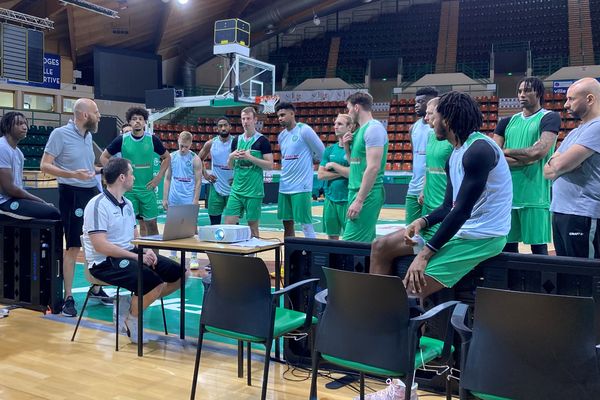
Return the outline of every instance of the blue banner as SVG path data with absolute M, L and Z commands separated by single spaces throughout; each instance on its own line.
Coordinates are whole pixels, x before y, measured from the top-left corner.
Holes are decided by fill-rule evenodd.
M 55 54 L 45 53 L 43 61 L 43 82 L 29 82 L 9 79 L 7 83 L 26 85 L 34 87 L 40 87 L 56 89 L 60 89 L 61 67 L 61 61 L 60 56 Z

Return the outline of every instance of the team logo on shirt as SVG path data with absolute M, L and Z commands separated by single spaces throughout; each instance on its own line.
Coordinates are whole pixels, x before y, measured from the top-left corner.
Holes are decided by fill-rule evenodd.
M 74 213 L 77 217 L 82 217 L 84 212 L 83 213 L 83 209 L 79 208 L 77 208 Z
M 18 201 L 15 201 L 10 204 L 10 209 L 13 210 L 13 211 L 18 209 L 20 205 Z
M 129 264 L 129 260 L 124 259 L 120 261 L 119 266 L 121 268 L 126 268 Z
M 291 137 L 292 142 L 297 142 L 299 138 L 299 136 L 295 134 Z

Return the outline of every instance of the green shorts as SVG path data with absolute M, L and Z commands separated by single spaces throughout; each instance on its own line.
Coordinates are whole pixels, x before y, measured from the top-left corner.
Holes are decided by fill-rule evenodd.
M 426 241 L 430 240 L 437 231 L 441 223 L 439 223 L 431 227 L 426 228 L 420 231 L 420 236 L 424 238 Z M 435 208 L 430 208 L 423 204 L 422 207 L 422 212 L 421 216 L 425 216 L 431 213 L 434 209 Z
M 340 236 L 343 232 L 347 217 L 348 202 L 334 202 L 326 198 L 325 201 L 323 211 L 323 229 L 326 234 L 330 236 Z
M 222 215 L 227 203 L 229 196 L 222 196 L 215 190 L 213 186 L 209 186 L 208 195 L 208 203 L 207 207 L 208 211 L 208 215 L 213 216 L 217 216 Z
M 511 213 L 511 229 L 508 235 L 507 242 L 510 243 L 522 242 L 529 245 L 545 244 L 551 242 L 551 215 L 548 209 L 542 208 L 535 208 L 525 207 L 527 208 L 513 209 Z
M 442 284 L 446 287 L 452 287 L 463 277 L 481 262 L 485 260 L 501 253 L 506 243 L 506 236 L 482 239 L 463 239 L 455 236 L 443 246 L 436 254 L 432 256 L 425 270 L 425 274 L 429 276 Z
M 383 186 L 373 188 L 367 197 L 357 218 L 353 219 L 347 219 L 344 230 L 343 240 L 365 242 L 372 242 L 376 236 L 376 226 L 380 211 L 384 203 L 385 197 L 385 192 Z M 349 190 L 348 207 L 350 206 L 356 197 L 358 191 Z
M 260 220 L 262 203 L 263 197 L 257 197 L 257 198 L 238 195 L 232 192 L 229 197 L 225 208 L 223 211 L 223 216 L 236 216 L 241 218 L 245 213 L 247 221 L 256 221 Z
M 277 215 L 278 219 L 285 221 L 293 221 L 300 224 L 312 224 L 312 197 L 311 192 L 302 192 L 300 193 L 289 194 L 279 193 L 278 198 L 278 202 Z
M 418 201 L 418 196 L 411 195 L 407 195 L 405 202 L 405 214 L 406 212 L 405 220 L 405 224 L 408 225 L 420 217 L 421 217 L 422 209 L 421 203 L 420 205 Z
M 158 213 L 157 196 L 155 190 L 132 190 L 124 194 L 125 197 L 132 202 L 136 217 L 140 217 L 144 220 L 152 220 L 158 218 Z

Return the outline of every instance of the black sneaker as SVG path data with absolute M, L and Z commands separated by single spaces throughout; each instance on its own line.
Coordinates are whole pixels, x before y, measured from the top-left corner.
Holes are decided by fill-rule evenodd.
M 93 287 L 99 289 L 95 293 L 93 289 L 92 291 L 92 295 L 91 293 L 90 298 L 99 301 L 102 305 L 111 306 L 113 305 L 113 298 L 111 297 L 107 294 L 105 292 L 101 286 L 97 286 Z
M 68 296 L 65 300 L 62 310 L 62 315 L 68 317 L 76 317 L 77 315 L 77 311 L 75 307 L 75 302 L 72 296 Z

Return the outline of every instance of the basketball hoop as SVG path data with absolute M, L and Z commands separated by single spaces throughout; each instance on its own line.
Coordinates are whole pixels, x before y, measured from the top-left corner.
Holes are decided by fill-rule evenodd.
M 270 114 L 275 112 L 275 107 L 277 103 L 280 99 L 280 97 L 276 95 L 267 95 L 263 96 L 256 96 L 254 101 L 262 106 L 260 112 L 263 114 Z

